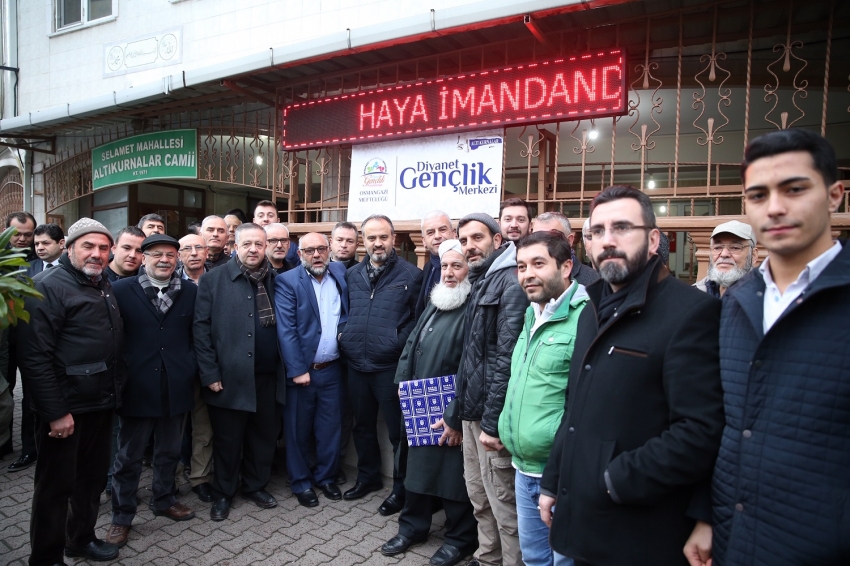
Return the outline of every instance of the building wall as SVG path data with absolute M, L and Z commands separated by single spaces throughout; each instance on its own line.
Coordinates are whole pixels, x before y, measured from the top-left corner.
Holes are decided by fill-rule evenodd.
M 20 90 L 19 112 L 23 113 L 76 101 L 154 81 L 163 76 L 210 65 L 267 49 L 312 39 L 353 28 L 382 23 L 443 8 L 472 3 L 479 0 L 432 0 L 426 4 L 409 0 L 114 0 L 118 16 L 101 24 L 55 32 L 53 11 L 56 0 L 25 0 L 18 3 Z M 183 40 L 183 63 L 104 78 L 104 45 L 170 29 L 182 26 Z

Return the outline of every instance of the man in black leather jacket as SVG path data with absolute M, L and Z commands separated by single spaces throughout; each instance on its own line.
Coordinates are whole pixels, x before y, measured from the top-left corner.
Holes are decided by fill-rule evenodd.
M 492 217 L 476 212 L 461 219 L 458 224 L 458 236 L 470 267 L 469 278 L 472 286 L 465 317 L 466 336 L 457 381 L 457 413 L 443 415 L 446 422 L 451 428 L 463 430 L 464 475 L 478 525 L 479 549 L 474 556 L 480 564 L 521 564 L 514 487 L 515 473 L 511 463 L 511 457 L 498 438 L 498 422 L 504 403 L 510 375 L 510 365 L 514 346 L 521 331 L 529 301 L 517 280 L 516 249 L 513 242 L 503 243 L 498 225 Z
M 96 538 L 94 528 L 99 512 L 99 498 L 106 484 L 109 461 L 113 410 L 119 405 L 125 377 L 121 352 L 124 337 L 123 324 L 109 281 L 103 274 L 113 242 L 110 232 L 100 223 L 84 217 L 69 228 L 66 239 L 67 253 L 60 258 L 58 267 L 44 271 L 34 278 L 35 286 L 44 299 L 27 299 L 26 308 L 30 315 L 30 322 L 19 326 L 18 358 L 23 378 L 39 420 L 36 432 L 37 455 L 30 534 L 32 553 L 29 564 L 62 564 L 62 553 L 69 557 L 83 557 L 93 560 L 111 560 L 118 556 L 117 547 Z
M 363 220 L 361 227 L 367 254 L 361 263 L 351 268 L 346 275 L 349 293 L 350 308 L 348 321 L 340 333 L 339 342 L 349 366 L 349 387 L 355 416 L 354 441 L 358 456 L 358 476 L 354 487 L 343 494 L 346 500 L 358 499 L 381 488 L 381 456 L 377 433 L 377 416 L 379 407 L 384 416 L 395 459 L 401 440 L 401 410 L 394 380 L 399 358 L 407 339 L 415 324 L 415 307 L 422 281 L 422 271 L 397 255 L 394 246 L 394 229 L 389 217 L 374 215 Z M 379 514 L 390 515 L 399 512 L 405 503 L 404 479 L 394 465 L 394 490 L 379 508 Z

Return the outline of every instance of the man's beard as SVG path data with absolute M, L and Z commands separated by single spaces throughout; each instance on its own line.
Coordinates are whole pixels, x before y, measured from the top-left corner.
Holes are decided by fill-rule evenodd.
M 430 296 L 430 301 L 438 310 L 445 311 L 455 310 L 464 304 L 471 290 L 471 283 L 465 279 L 454 288 L 448 287 L 443 283 L 438 283 L 433 289 Z
M 389 257 L 389 252 L 386 248 L 369 254 L 370 259 L 373 264 L 377 265 L 382 263 L 386 261 Z
M 313 263 L 302 258 L 301 261 L 303 267 L 312 275 L 317 278 L 323 277 L 328 269 L 328 264 L 323 264 L 321 268 L 315 267 L 311 264 Z
M 621 250 L 611 249 L 605 250 L 596 257 L 596 265 L 600 266 L 598 270 L 601 278 L 611 285 L 622 285 L 627 284 L 640 275 L 649 260 L 648 255 L 648 248 L 649 242 L 647 237 L 642 245 L 637 251 L 634 256 L 630 257 Z M 603 265 L 603 261 L 611 258 L 620 258 L 626 260 L 625 266 L 615 262 L 608 262 Z
M 491 244 L 488 250 L 482 251 L 481 255 L 477 255 L 471 256 L 467 255 L 466 257 L 468 264 L 471 269 L 479 269 L 486 261 L 495 251 L 496 249 L 494 244 Z
M 89 259 L 85 261 L 82 265 L 77 265 L 76 258 L 71 259 L 71 266 L 72 265 L 90 277 L 96 277 L 102 273 L 103 273 L 103 263 L 97 260 Z
M 729 271 L 720 271 L 716 268 L 717 262 L 712 262 L 708 271 L 708 279 L 723 287 L 727 288 L 747 274 L 752 268 L 752 253 L 749 253 L 744 268 L 741 268 L 736 265 Z

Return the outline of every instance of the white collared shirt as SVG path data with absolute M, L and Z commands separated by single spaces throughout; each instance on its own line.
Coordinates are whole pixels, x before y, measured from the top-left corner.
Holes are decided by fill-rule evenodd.
M 787 287 L 784 293 L 780 292 L 772 277 L 769 267 L 769 257 L 760 265 L 759 269 L 762 274 L 766 287 L 764 295 L 763 318 L 763 330 L 766 334 L 782 314 L 801 294 L 809 285 L 817 279 L 831 261 L 838 256 L 843 246 L 836 241 L 833 246 L 819 256 L 808 263 L 794 282 Z

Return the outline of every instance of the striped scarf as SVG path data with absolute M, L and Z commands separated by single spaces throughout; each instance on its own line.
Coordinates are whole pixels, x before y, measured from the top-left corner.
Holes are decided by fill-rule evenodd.
M 174 299 L 181 289 L 181 277 L 174 271 L 171 276 L 168 287 L 164 289 L 164 293 L 160 292 L 160 288 L 152 283 L 146 273 L 144 265 L 141 265 L 139 270 L 138 281 L 147 296 L 163 315 L 166 314 L 173 304 Z
M 237 255 L 235 260 L 242 273 L 252 282 L 257 286 L 256 299 L 258 313 L 262 327 L 266 327 L 275 326 L 275 314 L 265 287 L 263 281 L 268 273 L 269 269 L 269 262 L 264 258 L 258 269 L 253 272 L 240 261 Z

